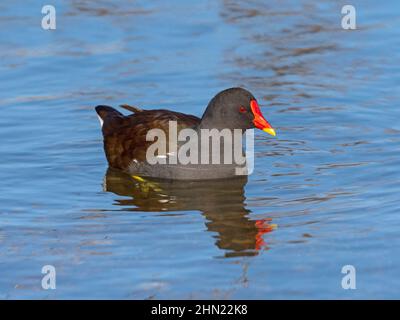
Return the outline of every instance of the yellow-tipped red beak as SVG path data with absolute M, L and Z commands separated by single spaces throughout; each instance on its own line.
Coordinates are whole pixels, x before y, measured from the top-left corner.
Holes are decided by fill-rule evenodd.
M 276 136 L 276 132 L 268 122 L 263 116 L 259 108 L 258 104 L 256 100 L 251 100 L 250 105 L 254 118 L 253 122 L 256 128 L 258 128 L 265 132 L 266 132 L 272 135 L 272 136 Z

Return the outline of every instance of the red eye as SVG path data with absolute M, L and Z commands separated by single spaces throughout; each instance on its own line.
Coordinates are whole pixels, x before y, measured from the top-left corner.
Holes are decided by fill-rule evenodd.
M 247 111 L 245 107 L 241 106 L 240 107 L 239 112 L 244 113 L 248 112 Z

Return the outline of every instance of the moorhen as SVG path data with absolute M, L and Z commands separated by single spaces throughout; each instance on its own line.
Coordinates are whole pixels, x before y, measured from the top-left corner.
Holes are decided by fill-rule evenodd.
M 104 141 L 104 148 L 109 167 L 121 170 L 132 175 L 146 177 L 153 177 L 165 179 L 190 180 L 217 179 L 231 177 L 236 174 L 237 164 L 194 163 L 183 164 L 171 161 L 167 163 L 151 163 L 145 155 L 155 140 L 148 141 L 147 133 L 152 129 L 161 129 L 168 138 L 171 129 L 170 123 L 175 121 L 178 135 L 184 129 L 190 129 L 194 132 L 199 132 L 203 129 L 231 130 L 238 129 L 244 130 L 253 128 L 257 128 L 275 136 L 275 131 L 263 116 L 260 110 L 256 99 L 250 92 L 242 88 L 229 88 L 217 94 L 209 103 L 201 119 L 195 116 L 167 110 L 144 110 L 126 105 L 120 106 L 134 113 L 126 116 L 110 106 L 99 105 L 95 108 L 101 124 Z M 167 143 L 167 150 L 158 150 L 156 157 L 163 158 L 169 158 L 175 156 L 182 143 L 173 147 L 170 139 Z M 222 149 L 225 140 L 219 140 Z M 176 152 L 167 152 L 174 149 Z

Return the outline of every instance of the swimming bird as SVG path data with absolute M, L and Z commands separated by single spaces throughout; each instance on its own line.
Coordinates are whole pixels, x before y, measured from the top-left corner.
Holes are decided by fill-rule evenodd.
M 183 129 L 192 129 L 192 133 L 199 133 L 203 130 L 217 130 L 221 132 L 227 128 L 229 132 L 239 128 L 244 131 L 248 129 L 257 128 L 275 136 L 275 131 L 262 114 L 255 98 L 248 90 L 238 87 L 225 89 L 212 98 L 201 118 L 187 114 L 163 109 L 153 110 L 143 110 L 137 107 L 126 105 L 120 105 L 133 113 L 127 116 L 110 106 L 100 105 L 95 108 L 101 124 L 104 141 L 104 148 L 109 167 L 120 170 L 135 176 L 163 178 L 167 179 L 190 180 L 217 179 L 235 176 L 235 164 L 193 163 L 183 164 L 179 162 L 168 161 L 164 163 L 160 160 L 176 158 L 184 142 L 171 142 L 172 129 L 171 122 L 176 124 L 175 135 L 179 135 Z M 154 155 L 160 162 L 155 164 L 149 161 L 148 151 L 156 139 L 149 139 L 148 134 L 151 129 L 158 129 L 165 134 L 164 139 L 171 138 L 166 142 L 166 149 L 158 148 Z M 197 148 L 199 142 L 196 138 L 192 144 Z M 220 144 L 223 148 L 224 142 L 221 138 Z M 157 140 L 161 140 L 160 135 Z

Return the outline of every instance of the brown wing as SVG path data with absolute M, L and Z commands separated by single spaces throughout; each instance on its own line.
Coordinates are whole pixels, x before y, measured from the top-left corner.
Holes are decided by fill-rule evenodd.
M 184 128 L 194 128 L 199 124 L 200 119 L 194 116 L 166 110 L 151 110 L 141 111 L 128 116 L 124 116 L 114 109 L 115 112 L 110 112 L 103 118 L 97 108 L 95 108 L 104 122 L 103 126 L 104 146 L 105 151 L 110 167 L 127 170 L 130 164 L 135 160 L 139 162 L 146 160 L 146 150 L 154 141 L 146 141 L 146 134 L 151 129 L 160 129 L 164 131 L 167 138 L 169 133 L 169 121 L 177 121 L 178 127 L 178 131 Z

